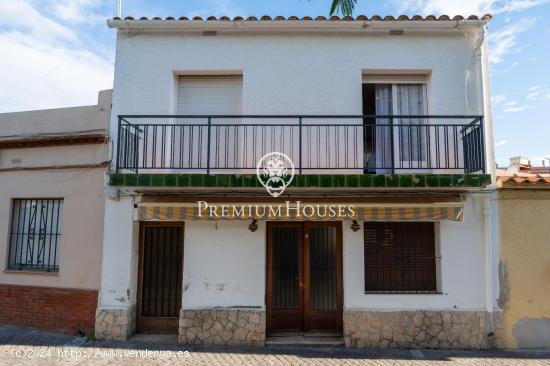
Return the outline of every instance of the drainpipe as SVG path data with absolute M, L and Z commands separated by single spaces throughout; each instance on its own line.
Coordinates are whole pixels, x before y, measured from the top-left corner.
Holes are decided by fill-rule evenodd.
M 494 147 L 490 91 L 489 74 L 489 68 L 487 38 L 487 25 L 482 25 L 479 29 L 478 37 L 473 47 L 471 56 L 466 69 L 465 91 L 466 109 L 468 113 L 481 114 L 484 116 L 484 134 L 486 150 L 485 155 L 487 173 L 491 175 L 492 186 L 494 189 L 494 182 L 496 182 L 496 174 L 494 160 Z M 473 111 L 470 110 L 468 95 L 468 86 L 470 82 L 471 70 L 476 64 L 479 68 L 478 78 L 475 81 L 479 86 L 481 93 L 479 101 L 480 105 L 480 109 Z
M 498 208 L 493 206 L 491 202 L 494 198 L 493 193 L 484 193 L 482 197 L 483 238 L 484 243 L 485 265 L 485 299 L 487 315 L 486 326 L 486 330 L 488 334 L 495 332 L 496 328 L 494 312 L 496 305 L 496 298 L 499 296 L 498 271 L 497 261 L 499 257 L 498 242 L 498 213 Z
M 465 92 L 466 110 L 470 113 L 469 104 L 468 91 L 468 87 L 470 76 L 470 72 L 472 65 L 476 59 L 476 55 L 479 58 L 481 54 L 481 45 L 484 44 L 486 31 L 485 26 L 480 27 L 478 37 L 475 42 L 472 51 L 466 70 L 465 87 Z M 475 113 L 479 113 L 479 111 L 475 111 Z

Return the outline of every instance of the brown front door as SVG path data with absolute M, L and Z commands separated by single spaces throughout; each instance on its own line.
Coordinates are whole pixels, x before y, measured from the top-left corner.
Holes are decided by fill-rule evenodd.
M 268 331 L 342 331 L 343 292 L 342 275 L 342 241 L 341 222 L 311 222 L 303 223 L 281 222 L 268 223 L 267 254 L 267 323 Z
M 141 223 L 140 244 L 137 319 L 137 333 L 177 333 L 179 314 L 181 306 L 183 261 L 184 223 Z

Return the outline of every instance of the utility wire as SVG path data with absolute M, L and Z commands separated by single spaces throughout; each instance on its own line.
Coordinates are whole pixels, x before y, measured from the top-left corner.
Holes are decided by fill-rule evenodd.
M 72 57 L 68 56 L 61 62 L 52 68 L 35 81 L 28 85 L 18 92 L 10 97 L 7 98 L 0 102 L 0 106 L 2 106 L 9 102 L 31 88 L 39 83 L 52 73 L 55 71 L 67 62 Z

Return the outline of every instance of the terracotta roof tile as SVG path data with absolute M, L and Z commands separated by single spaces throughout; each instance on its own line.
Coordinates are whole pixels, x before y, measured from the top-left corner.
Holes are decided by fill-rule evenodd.
M 489 13 L 480 17 L 473 15 L 466 16 L 458 15 L 451 17 L 448 15 L 441 15 L 437 17 L 434 15 L 429 15 L 424 17 L 420 15 L 414 15 L 410 17 L 404 14 L 396 16 L 388 15 L 383 17 L 378 15 L 374 15 L 369 18 L 367 15 L 359 15 L 355 17 L 349 16 L 340 17 L 335 15 L 328 18 L 324 16 L 318 16 L 314 18 L 307 16 L 300 18 L 296 16 L 291 16 L 287 17 L 281 16 L 272 17 L 268 15 L 264 15 L 259 19 L 254 16 L 249 16 L 245 18 L 241 16 L 236 16 L 232 18 L 226 16 L 222 16 L 218 18 L 214 16 L 210 16 L 205 19 L 197 15 L 190 20 L 195 21 L 280 21 L 293 21 L 297 20 L 310 21 L 362 21 L 433 21 L 470 20 L 482 20 L 489 21 L 492 17 Z M 159 17 L 154 17 L 150 19 L 146 17 L 135 18 L 131 16 L 127 16 L 122 19 L 119 17 L 113 17 L 112 21 L 148 21 L 152 20 L 157 21 L 175 21 L 175 17 L 169 16 L 163 19 Z M 180 16 L 177 21 L 190 21 L 188 17 Z
M 541 173 L 525 172 L 511 173 L 504 170 L 497 170 L 497 182 L 503 184 L 508 182 L 513 183 L 519 185 L 527 185 L 546 184 L 550 184 L 550 173 Z

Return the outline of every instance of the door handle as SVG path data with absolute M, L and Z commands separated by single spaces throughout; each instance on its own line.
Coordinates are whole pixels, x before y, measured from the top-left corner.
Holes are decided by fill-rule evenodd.
M 299 287 L 302 288 L 303 288 L 303 283 L 299 278 L 295 278 L 295 280 L 299 282 Z

